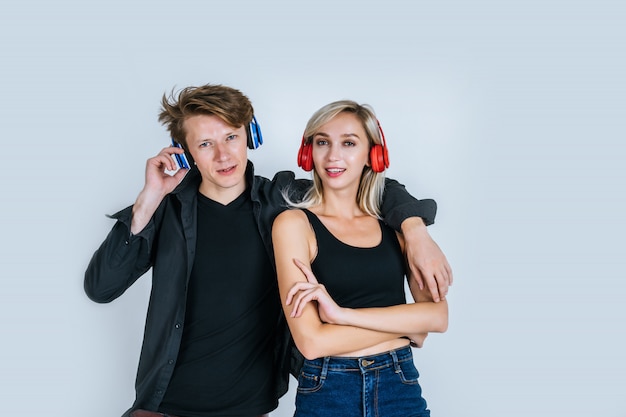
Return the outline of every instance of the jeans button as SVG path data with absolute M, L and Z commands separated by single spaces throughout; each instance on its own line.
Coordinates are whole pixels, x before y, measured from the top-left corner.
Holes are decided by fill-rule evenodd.
M 374 363 L 374 361 L 372 360 L 361 359 L 361 366 L 363 367 L 367 367 Z

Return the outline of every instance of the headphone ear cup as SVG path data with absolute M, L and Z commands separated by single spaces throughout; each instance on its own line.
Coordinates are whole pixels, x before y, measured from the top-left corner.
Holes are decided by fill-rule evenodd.
M 370 151 L 370 162 L 372 170 L 377 173 L 383 172 L 388 165 L 388 156 L 386 159 L 386 148 L 379 144 L 375 144 L 377 145 L 373 145 Z
M 246 127 L 247 141 L 247 147 L 250 149 L 255 149 L 254 146 L 254 141 L 252 135 L 252 131 L 251 124 Z
M 382 172 L 389 167 L 389 161 L 388 150 L 386 144 L 385 136 L 379 121 L 376 119 L 381 138 L 382 144 L 373 145 L 370 151 L 370 160 L 371 166 L 373 171 L 378 173 Z
M 263 139 L 260 127 L 255 117 L 253 116 L 252 120 L 246 129 L 247 133 L 247 145 L 249 149 L 257 149 L 263 143 Z
M 390 164 L 389 160 L 388 149 L 386 145 L 383 145 L 383 154 L 384 164 L 385 168 L 388 168 Z
M 305 144 L 304 137 L 298 152 L 298 166 L 307 172 L 313 170 L 312 148 L 311 144 Z

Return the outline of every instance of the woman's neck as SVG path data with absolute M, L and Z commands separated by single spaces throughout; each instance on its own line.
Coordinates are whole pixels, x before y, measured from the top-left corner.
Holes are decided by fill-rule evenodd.
M 346 219 L 352 219 L 356 217 L 360 217 L 366 214 L 361 210 L 356 201 L 356 195 L 353 193 L 344 193 L 332 191 L 325 191 L 323 195 L 322 202 L 321 204 L 313 208 L 312 211 L 316 214 L 329 217 L 334 217 Z

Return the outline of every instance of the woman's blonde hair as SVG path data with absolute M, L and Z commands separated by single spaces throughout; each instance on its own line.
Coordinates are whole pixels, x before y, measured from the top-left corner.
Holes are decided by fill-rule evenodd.
M 373 145 L 382 145 L 383 143 L 378 121 L 372 107 L 366 104 L 359 104 L 350 100 L 339 100 L 324 106 L 314 113 L 307 123 L 304 133 L 304 144 L 311 145 L 314 137 L 322 126 L 341 113 L 353 113 L 360 121 L 368 138 L 370 150 Z M 380 218 L 380 207 L 384 190 L 384 172 L 378 173 L 373 171 L 371 166 L 365 166 L 362 173 L 356 199 L 357 204 L 362 211 L 374 217 Z M 314 168 L 313 173 L 313 185 L 306 193 L 301 203 L 295 203 L 288 198 L 287 193 L 283 193 L 290 206 L 298 208 L 308 208 L 323 203 L 323 183 Z

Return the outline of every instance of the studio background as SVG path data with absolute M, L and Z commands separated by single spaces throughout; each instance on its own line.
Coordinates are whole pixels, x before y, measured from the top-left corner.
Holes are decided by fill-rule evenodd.
M 404 183 L 413 195 L 438 200 L 437 223 L 429 229 L 454 268 L 455 282 L 450 294 L 450 325 L 447 334 L 429 336 L 423 349 L 415 351 L 422 387 L 434 417 L 592 416 L 626 417 L 625 275 L 626 49 L 626 7 L 621 1 L 351 1 L 136 1 L 4 0 L 0 6 L 0 112 L 3 158 L 1 182 L 0 313 L 4 319 L 0 352 L 0 402 L 6 415 L 117 416 L 130 407 L 150 285 L 148 274 L 108 306 L 91 303 L 84 294 L 82 281 L 87 262 L 114 223 L 105 217 L 132 203 L 142 186 L 145 161 L 169 143 L 168 132 L 156 121 L 162 94 L 189 85 L 220 83 L 240 89 L 251 98 L 266 141 L 260 149 L 249 153 L 258 174 L 269 176 L 285 168 L 307 177 L 296 165 L 296 154 L 306 121 L 315 110 L 331 101 L 347 98 L 373 105 L 386 133 L 392 163 L 387 175 Z M 296 382 L 292 379 L 289 392 L 271 417 L 292 416 Z

